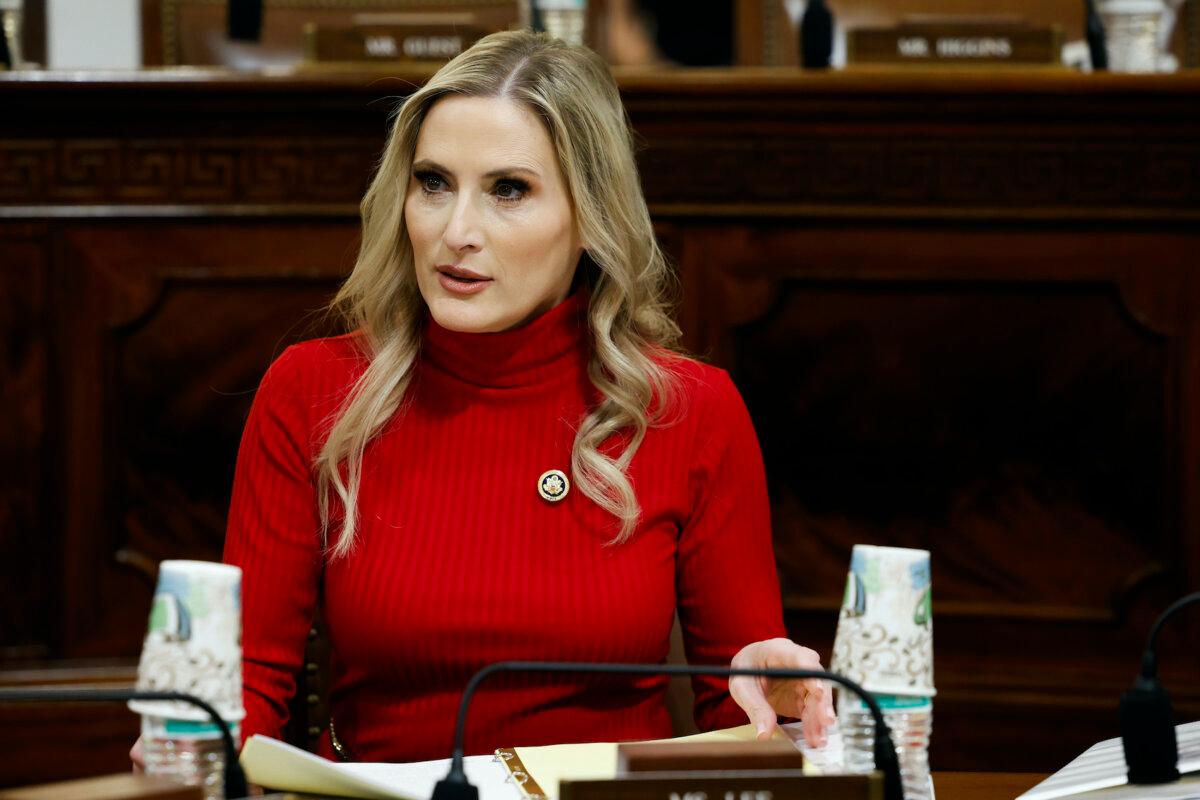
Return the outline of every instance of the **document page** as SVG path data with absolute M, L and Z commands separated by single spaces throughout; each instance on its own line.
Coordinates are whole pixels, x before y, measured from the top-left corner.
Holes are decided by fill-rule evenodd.
M 285 743 L 256 734 L 248 740 L 240 759 L 250 782 L 273 789 L 369 800 L 428 800 L 435 785 L 449 770 L 449 759 L 408 763 L 335 763 Z M 464 766 L 468 780 L 479 789 L 481 800 L 518 800 L 520 793 L 508 780 L 506 771 L 493 755 L 465 757 Z
M 1127 765 L 1125 761 L 1122 740 L 1115 738 L 1097 743 L 1056 773 L 1021 796 L 1016 800 L 1054 800 L 1058 798 L 1085 797 L 1089 800 L 1115 800 L 1126 798 L 1157 798 L 1161 800 L 1191 798 L 1200 799 L 1200 785 L 1190 778 L 1186 781 L 1154 787 L 1148 786 L 1127 787 Z M 1200 721 L 1176 726 L 1176 732 L 1179 758 L 1178 767 L 1181 774 L 1200 772 Z M 1104 793 L 1096 790 L 1111 790 Z

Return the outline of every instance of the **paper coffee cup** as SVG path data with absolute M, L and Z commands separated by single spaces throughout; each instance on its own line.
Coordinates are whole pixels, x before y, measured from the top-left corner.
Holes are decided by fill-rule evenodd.
M 1162 0 L 1100 0 L 1096 7 L 1104 25 L 1110 71 L 1126 73 L 1152 73 L 1158 71 L 1161 55 L 1158 39 L 1162 13 L 1166 9 Z
M 239 722 L 245 714 L 242 702 L 241 641 L 241 569 L 208 561 L 162 561 L 138 670 L 137 689 L 144 691 L 177 691 L 192 694 L 211 704 L 227 722 Z M 197 707 L 183 702 L 131 701 L 128 706 L 137 713 L 183 720 L 207 721 L 210 717 Z
M 855 681 L 874 694 L 932 697 L 935 693 L 933 678 L 930 558 L 927 550 L 860 545 L 854 545 L 831 661 L 831 669 Z

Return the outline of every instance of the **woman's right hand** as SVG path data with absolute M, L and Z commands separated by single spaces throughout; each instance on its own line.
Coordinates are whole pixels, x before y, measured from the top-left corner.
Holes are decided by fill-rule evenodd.
M 140 735 L 129 752 L 133 772 L 139 774 L 144 772 L 145 768 L 142 745 L 142 740 Z

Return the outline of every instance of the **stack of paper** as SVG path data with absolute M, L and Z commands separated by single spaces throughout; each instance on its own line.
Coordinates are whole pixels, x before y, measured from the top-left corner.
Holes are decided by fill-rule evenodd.
M 1186 778 L 1176 783 L 1154 786 L 1127 786 L 1127 768 L 1121 739 L 1117 738 L 1103 741 L 1090 748 L 1059 771 L 1021 796 L 1016 800 L 1054 800 L 1058 798 L 1085 798 L 1089 800 L 1123 800 L 1135 798 L 1153 798 L 1157 800 L 1200 800 L 1200 775 L 1187 775 L 1200 771 L 1200 721 L 1176 726 L 1179 758 L 1178 769 Z
M 293 746 L 261 735 L 256 735 L 247 740 L 240 759 L 249 782 L 272 789 L 371 800 L 428 800 L 437 782 L 447 775 L 449 759 L 401 764 L 375 763 L 335 763 Z M 468 780 L 480 789 L 481 800 L 518 800 L 520 793 L 507 779 L 494 756 L 472 756 L 463 760 Z

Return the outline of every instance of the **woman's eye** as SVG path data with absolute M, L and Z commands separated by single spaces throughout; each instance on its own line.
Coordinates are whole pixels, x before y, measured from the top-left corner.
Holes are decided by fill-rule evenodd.
M 445 183 L 439 175 L 432 173 L 422 173 L 415 176 L 423 191 L 427 194 L 432 194 L 440 192 L 445 189 Z
M 495 185 L 494 192 L 495 196 L 499 199 L 506 202 L 516 202 L 523 198 L 528 191 L 528 184 L 522 181 L 510 180 L 502 180 Z

